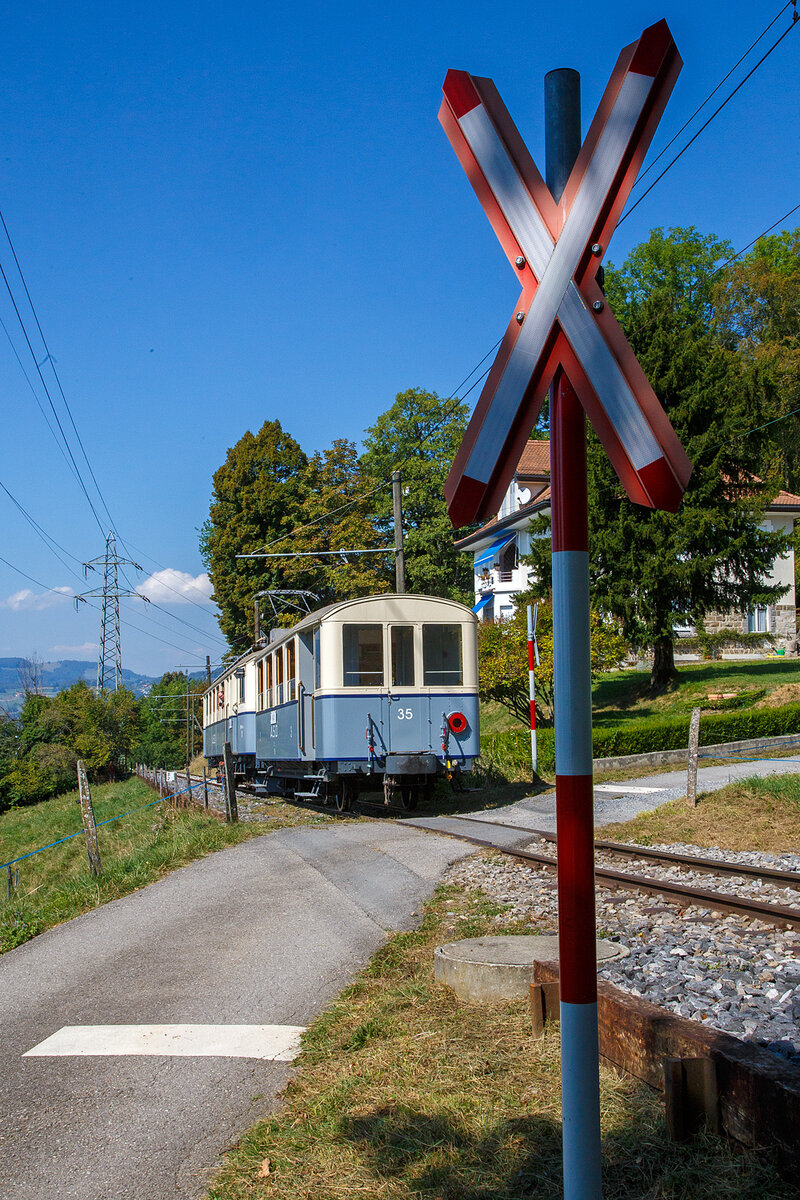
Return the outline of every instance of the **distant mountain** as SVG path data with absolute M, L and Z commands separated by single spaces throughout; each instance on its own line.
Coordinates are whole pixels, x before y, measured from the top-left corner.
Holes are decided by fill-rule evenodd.
M 96 682 L 97 668 L 96 661 L 61 660 L 37 664 L 41 693 L 51 696 L 82 679 L 92 687 Z M 13 712 L 18 710 L 24 698 L 24 683 L 20 676 L 25 670 L 27 662 L 25 658 L 10 658 L 0 658 L 0 706 Z M 138 696 L 146 695 L 156 679 L 123 668 L 122 683 Z

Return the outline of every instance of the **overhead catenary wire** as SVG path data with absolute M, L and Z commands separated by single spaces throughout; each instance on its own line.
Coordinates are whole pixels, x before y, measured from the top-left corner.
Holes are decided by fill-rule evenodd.
M 672 159 L 656 178 L 637 199 L 633 205 L 625 211 L 618 221 L 617 226 L 621 225 L 664 177 L 718 115 L 792 30 L 800 19 L 800 15 L 795 9 L 791 24 L 779 37 L 701 126 L 697 131 Z
M 442 416 L 418 443 L 422 445 L 439 430 L 458 405 L 486 378 L 491 368 L 487 368 L 471 385 L 463 394 L 457 394 L 459 390 L 483 364 L 486 359 L 500 346 L 502 338 L 493 345 L 459 385 L 444 401 L 448 406 Z M 265 544 L 262 548 L 263 551 L 315 526 L 352 507 L 380 491 L 392 486 L 391 480 L 385 480 L 374 487 L 339 506 Z M 401 471 L 403 467 L 410 460 L 408 456 L 392 469 Z

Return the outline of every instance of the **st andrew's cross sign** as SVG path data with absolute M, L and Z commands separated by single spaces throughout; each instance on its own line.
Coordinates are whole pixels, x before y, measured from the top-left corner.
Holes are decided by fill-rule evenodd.
M 439 118 L 522 285 L 523 290 L 445 486 L 451 520 L 456 528 L 496 514 L 549 386 L 559 367 L 563 367 L 631 500 L 651 508 L 676 511 L 692 470 L 689 460 L 602 294 L 595 276 L 682 64 L 666 22 L 662 21 L 645 30 L 639 40 L 622 51 L 559 203 L 554 200 L 491 80 L 452 70 L 446 76 Z

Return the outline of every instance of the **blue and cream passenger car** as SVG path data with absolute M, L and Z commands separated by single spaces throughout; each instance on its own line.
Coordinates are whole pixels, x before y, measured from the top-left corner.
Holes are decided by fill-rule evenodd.
M 275 630 L 268 645 L 256 648 L 232 664 L 206 692 L 204 703 L 204 752 L 212 766 L 220 763 L 225 742 L 229 742 L 238 776 L 273 789 L 333 802 L 345 810 L 359 791 L 383 787 L 387 799 L 396 798 L 409 807 L 428 792 L 437 774 L 470 767 L 479 750 L 476 618 L 469 608 L 450 600 L 414 595 L 388 594 L 339 602 L 310 615 L 288 630 Z

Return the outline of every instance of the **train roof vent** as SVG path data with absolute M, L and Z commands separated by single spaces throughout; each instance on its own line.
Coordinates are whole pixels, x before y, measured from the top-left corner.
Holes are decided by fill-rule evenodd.
M 269 642 L 271 643 L 275 641 L 287 631 L 281 627 L 277 627 L 270 630 L 269 637 Z

